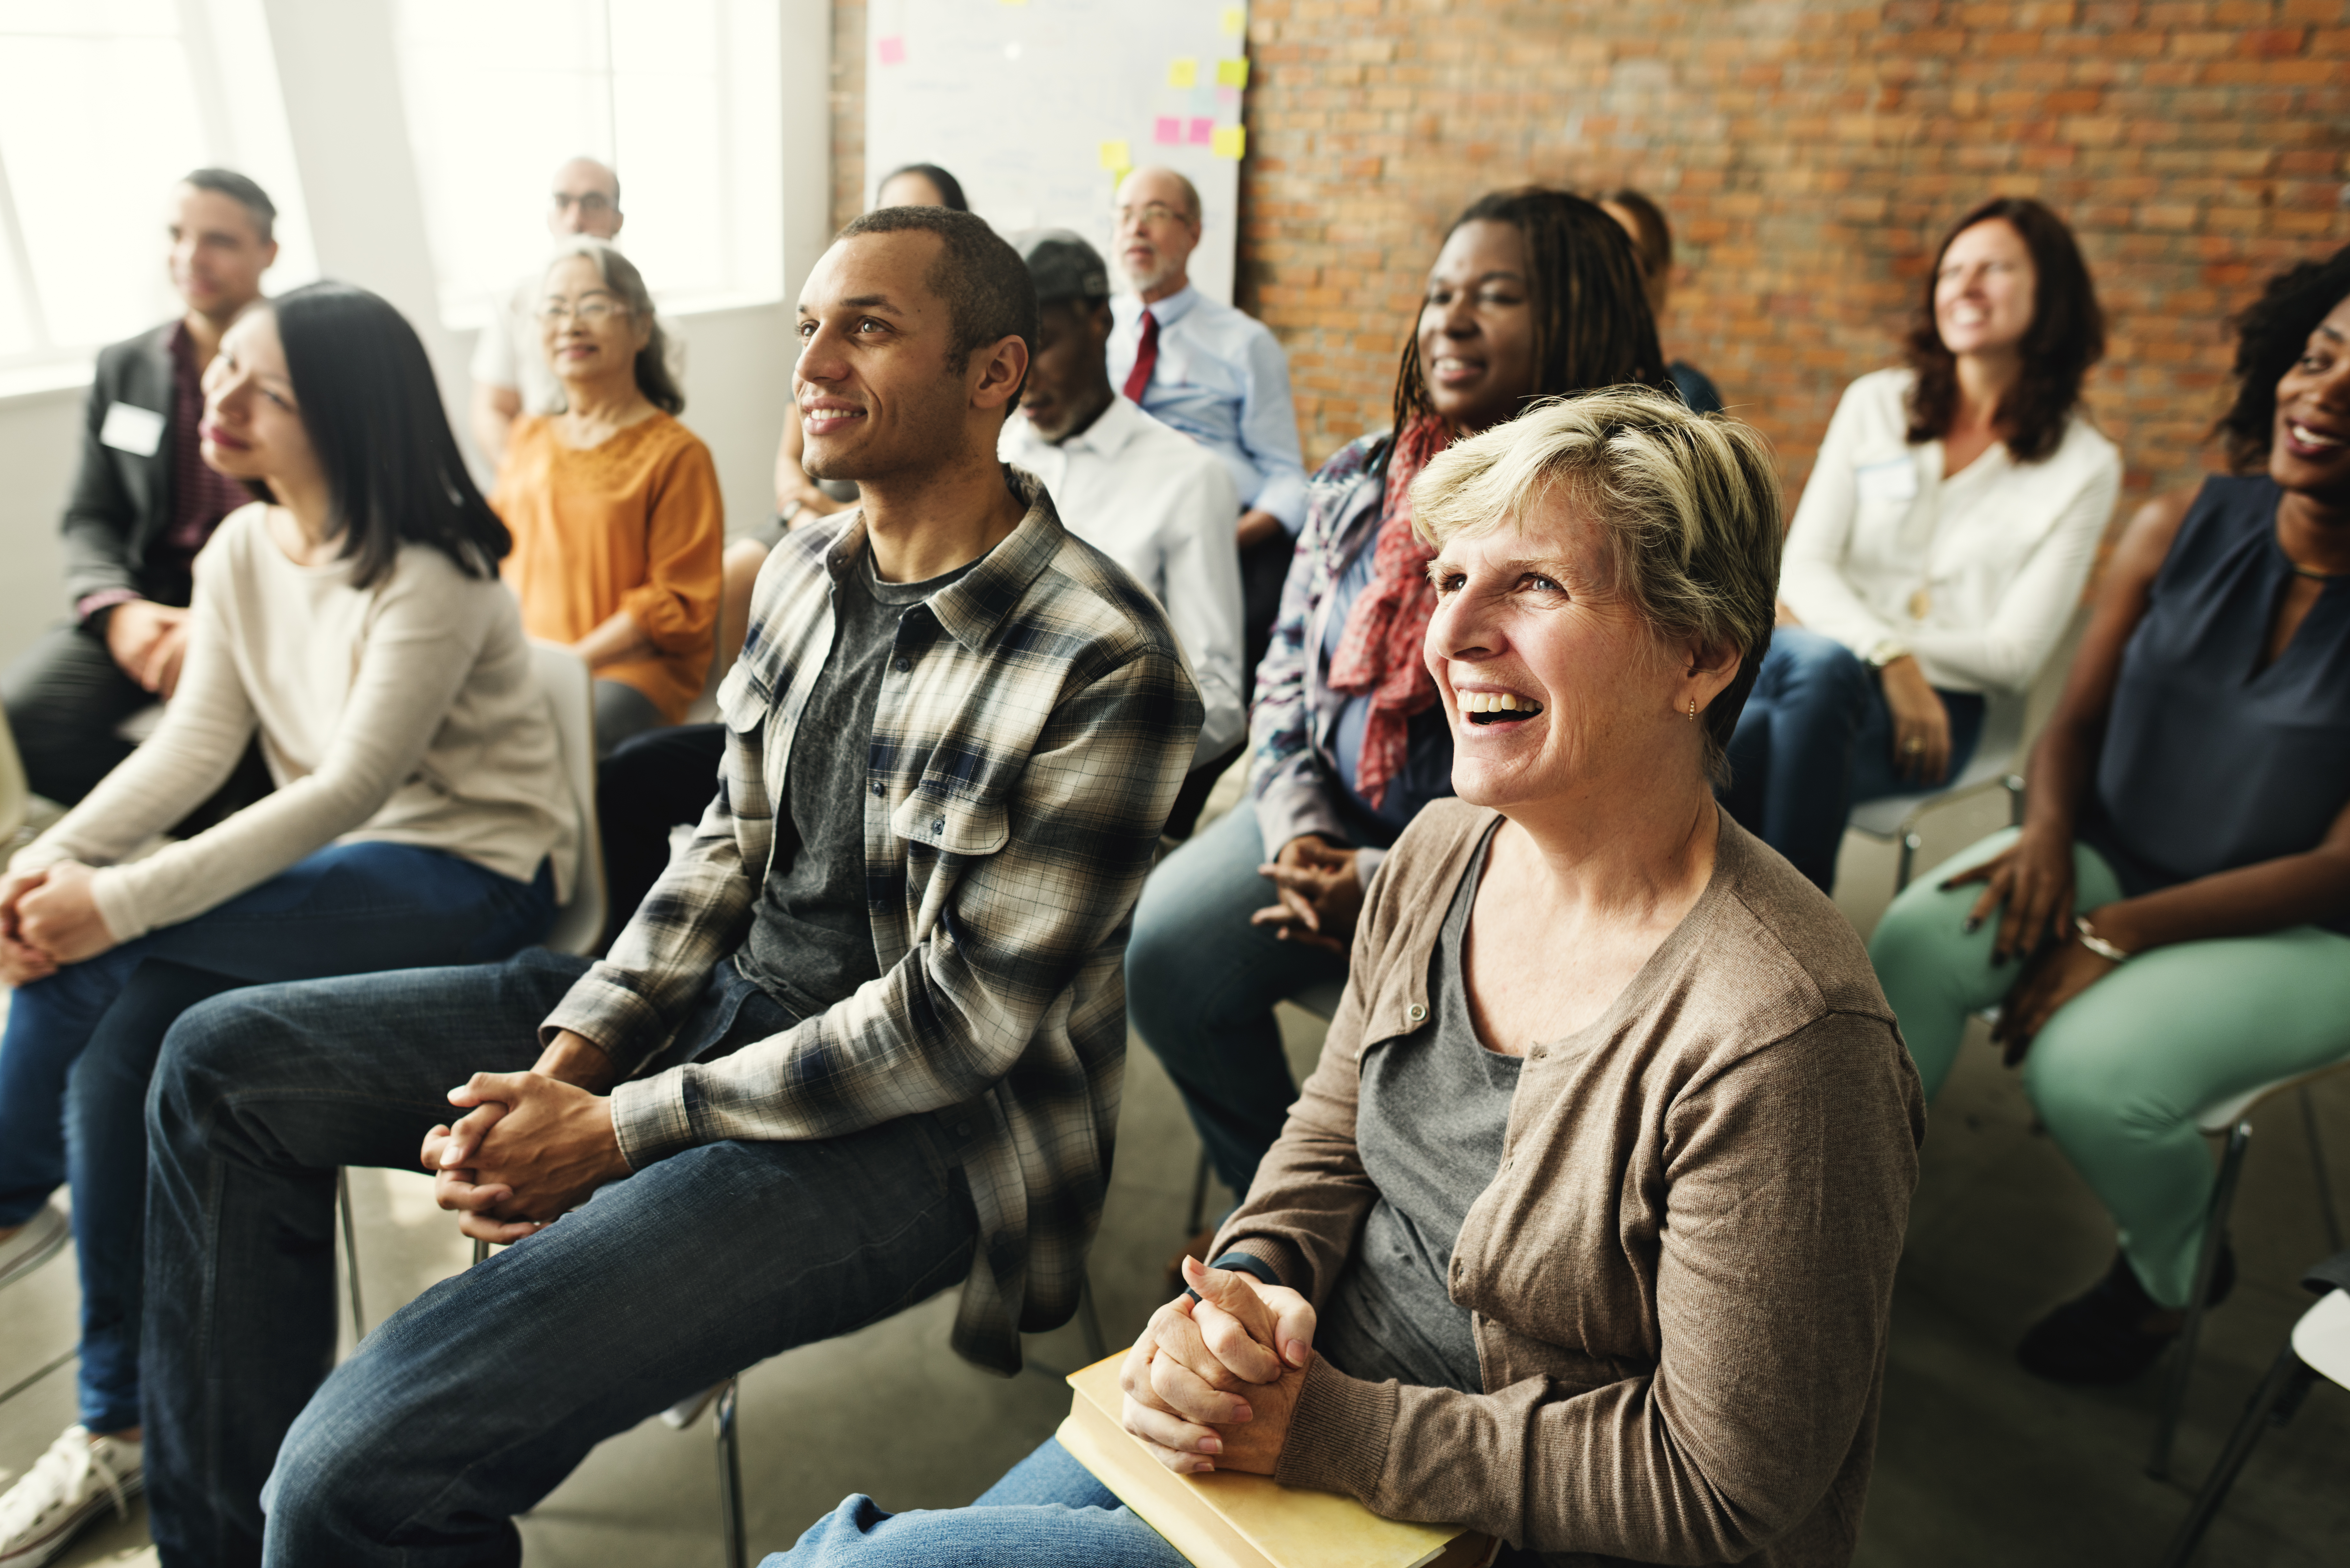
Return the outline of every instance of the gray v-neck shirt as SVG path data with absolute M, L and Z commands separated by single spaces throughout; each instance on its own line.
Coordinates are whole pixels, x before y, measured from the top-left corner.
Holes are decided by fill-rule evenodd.
M 866 786 L 878 701 L 905 611 L 962 576 L 971 565 L 920 583 L 891 585 L 877 578 L 868 545 L 834 588 L 835 635 L 826 664 L 810 692 L 787 762 L 786 798 L 779 816 L 776 861 L 785 868 L 765 880 L 749 935 L 736 960 L 739 971 L 804 1019 L 819 1015 L 879 974 L 868 908 L 865 834 Z
M 1489 1051 L 1478 1037 L 1470 1013 L 1462 967 L 1469 920 L 1492 842 L 1490 826 L 1461 875 L 1430 962 L 1430 1022 L 1415 1033 L 1373 1045 L 1361 1060 L 1357 1141 L 1366 1172 L 1380 1195 L 1316 1324 L 1316 1350 L 1354 1377 L 1481 1393 L 1483 1387 L 1470 1311 L 1452 1302 L 1448 1283 L 1452 1251 L 1469 1209 L 1496 1178 L 1523 1060 Z

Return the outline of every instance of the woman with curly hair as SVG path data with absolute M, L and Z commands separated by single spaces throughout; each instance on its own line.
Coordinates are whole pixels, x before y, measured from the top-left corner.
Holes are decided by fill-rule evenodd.
M 1451 794 L 1452 738 L 1419 649 L 1435 600 L 1426 575 L 1430 553 L 1413 531 L 1409 488 L 1424 466 L 1458 439 L 1510 421 L 1537 399 L 1628 383 L 1669 388 L 1635 245 L 1596 204 L 1558 191 L 1531 189 L 1489 193 L 1455 219 L 1432 265 L 1415 327 L 1405 337 L 1389 429 L 1365 435 L 1337 452 L 1310 482 L 1307 510 L 1268 652 L 1257 670 L 1251 722 L 1251 798 L 1184 845 L 1155 870 L 1139 900 L 1127 962 L 1128 1018 L 1176 1081 L 1221 1179 L 1243 1193 L 1297 1095 L 1272 1011 L 1278 1001 L 1347 976 L 1347 943 L 1375 867 L 1427 803 Z
M 1939 784 L 1967 765 L 1981 731 L 1987 696 L 2027 691 L 2070 620 L 2119 493 L 2120 456 L 2080 410 L 2083 378 L 2104 351 L 2104 321 L 2088 273 L 2068 228 L 2051 210 L 2030 199 L 1997 198 L 1968 213 L 1942 241 L 1908 347 L 1909 366 L 1865 375 L 1847 389 L 1829 426 L 1791 529 L 1780 586 L 1781 627 L 1731 749 L 1725 806 L 1824 889 L 1830 889 L 1851 805 Z
M 2018 1353 L 2029 1370 L 2064 1382 L 2119 1382 L 2145 1369 L 2178 1331 L 2192 1291 L 2214 1175 L 2193 1114 L 2228 1096 L 2350 1055 L 2350 248 L 2278 276 L 2239 322 L 2238 397 L 2218 428 L 2235 472 L 2147 504 L 2122 539 L 2057 711 L 2033 753 L 2026 823 L 1982 841 L 1897 899 L 1871 942 L 1872 958 L 1930 1096 L 1949 1072 L 1969 1011 L 2001 1002 L 2000 1038 L 2045 1127 L 2116 1219 L 2121 1251 L 2103 1280 L 2031 1329 Z M 2223 1251 L 2209 1295 L 2223 1296 L 2234 1270 Z

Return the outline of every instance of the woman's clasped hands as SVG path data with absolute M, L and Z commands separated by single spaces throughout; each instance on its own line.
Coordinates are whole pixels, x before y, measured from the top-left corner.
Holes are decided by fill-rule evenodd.
M 1980 882 L 1986 887 L 1968 916 L 1965 929 L 1970 933 L 1996 913 L 1999 919 L 1992 953 L 1994 967 L 2021 959 L 2022 969 L 2003 1001 L 1993 1035 L 2009 1067 L 2022 1063 L 2033 1039 L 2057 1011 L 2117 966 L 2114 961 L 2092 951 L 2075 939 L 2074 923 L 2076 887 L 2069 838 L 2027 827 L 2012 846 L 1982 863 L 1955 875 L 1941 885 L 1947 888 Z
M 39 869 L 0 876 L 0 981 L 19 986 L 50 977 L 61 964 L 81 962 L 117 945 L 91 892 L 92 869 L 75 861 L 61 861 Z
M 1183 1276 L 1199 1299 L 1184 1295 L 1158 1309 L 1121 1367 L 1122 1424 L 1164 1467 L 1178 1473 L 1203 1473 L 1217 1469 L 1271 1475 L 1275 1469 L 1311 1355 L 1316 1320 L 1313 1305 L 1296 1291 L 1267 1284 L 1244 1272 L 1212 1269 L 1186 1257 Z

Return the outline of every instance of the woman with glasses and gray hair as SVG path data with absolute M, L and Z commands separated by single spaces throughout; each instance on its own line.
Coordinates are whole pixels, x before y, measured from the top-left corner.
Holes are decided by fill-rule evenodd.
M 563 244 L 546 270 L 537 312 L 543 351 L 565 393 L 565 410 L 515 421 L 490 500 L 515 541 L 504 575 L 521 600 L 528 634 L 573 647 L 594 675 L 597 746 L 600 756 L 634 734 L 680 722 L 702 689 L 713 652 L 721 586 L 723 509 L 712 461 L 704 444 L 675 419 L 685 400 L 666 364 L 666 342 L 651 297 L 636 266 L 609 244 L 584 236 Z
M 1858 939 L 1823 893 L 1717 806 L 1711 789 L 1772 628 L 1782 516 L 1771 456 L 1752 431 L 1639 388 L 1551 401 L 1430 458 L 1410 497 L 1438 600 L 1423 645 L 1452 740 L 1454 798 L 1427 805 L 1388 852 L 1357 926 L 1349 981 L 1319 1063 L 1244 1201 L 1127 1356 L 1124 1426 L 1172 1471 L 1239 1470 L 1353 1497 L 1381 1516 L 1464 1526 L 1501 1540 L 1503 1565 L 1574 1553 L 1641 1562 L 1836 1564 L 1851 1558 L 1872 1463 L 1892 1288 L 1924 1131 L 1920 1088 Z M 1184 1559 L 1054 1441 L 964 1511 L 890 1515 L 853 1496 L 768 1566 L 1005 1562 L 1176 1568 Z

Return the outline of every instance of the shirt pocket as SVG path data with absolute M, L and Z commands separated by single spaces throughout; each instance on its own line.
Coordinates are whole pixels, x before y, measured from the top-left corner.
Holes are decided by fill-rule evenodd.
M 1854 513 L 1849 549 L 1855 563 L 1910 572 L 1923 566 L 1927 539 L 1908 537 L 1920 513 L 1921 480 L 1914 453 L 1906 450 L 1861 453 L 1853 465 Z
M 895 836 L 939 854 L 972 857 L 993 855 L 1008 842 L 1008 815 L 1001 800 L 919 789 L 892 812 L 890 826 Z
M 752 681 L 746 666 L 739 660 L 718 689 L 716 701 L 725 733 L 720 769 L 720 781 L 731 812 L 735 817 L 765 820 L 773 818 L 775 805 L 769 794 L 763 753 L 764 725 L 772 706 L 767 695 Z

